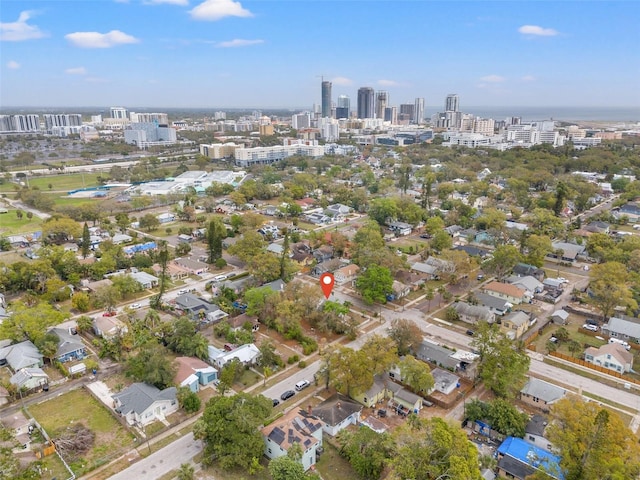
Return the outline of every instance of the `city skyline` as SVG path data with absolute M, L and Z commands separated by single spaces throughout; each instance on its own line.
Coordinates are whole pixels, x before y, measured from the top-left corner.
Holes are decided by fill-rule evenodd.
M 550 4 L 542 2 L 259 2 L 223 0 L 118 0 L 111 2 L 4 2 L 0 20 L 1 81 L 0 108 L 113 105 L 183 108 L 306 108 L 321 104 L 320 79 L 331 82 L 331 101 L 335 105 L 340 95 L 348 95 L 354 111 L 359 88 L 388 92 L 389 108 L 412 103 L 417 98 L 425 98 L 427 112 L 443 110 L 445 96 L 453 92 L 459 95 L 461 111 L 470 105 L 515 106 L 640 107 L 637 80 L 640 76 L 640 54 L 635 47 L 640 36 L 637 30 L 640 2 L 621 2 L 565 2 Z M 337 21 L 344 21 L 344 29 L 325 30 Z M 385 28 L 370 28 L 384 19 Z M 418 19 L 419 27 L 409 26 Z

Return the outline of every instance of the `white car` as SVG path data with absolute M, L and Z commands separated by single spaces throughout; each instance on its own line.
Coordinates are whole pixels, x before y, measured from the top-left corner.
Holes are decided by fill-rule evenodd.
M 139 303 L 134 303 L 130 305 L 129 308 L 135 310 L 139 309 L 143 306 Z
M 594 325 L 588 324 L 584 324 L 582 327 L 583 329 L 588 330 L 593 332 L 597 332 L 598 331 L 598 327 Z

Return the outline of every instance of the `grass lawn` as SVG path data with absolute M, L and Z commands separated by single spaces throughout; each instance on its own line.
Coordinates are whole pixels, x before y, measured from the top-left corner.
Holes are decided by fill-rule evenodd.
M 358 477 L 351 467 L 348 461 L 342 457 L 340 455 L 337 449 L 331 444 L 325 441 L 323 444 L 324 451 L 321 455 L 316 466 L 318 471 L 324 480 L 338 480 L 356 478 Z
M 97 178 L 100 174 L 96 173 L 73 173 L 58 175 L 29 177 L 29 186 L 34 187 L 38 187 L 41 191 L 45 192 L 49 190 L 57 191 L 66 191 L 78 189 L 86 187 L 93 187 L 99 185 Z M 53 187 L 49 189 L 49 184 Z
M 263 379 L 256 373 L 250 370 L 243 370 L 243 372 L 239 379 L 235 384 L 237 386 L 241 386 L 241 390 L 256 383 Z
M 76 475 L 81 475 L 120 455 L 134 446 L 134 436 L 118 423 L 111 413 L 85 390 L 79 389 L 67 393 L 43 403 L 30 407 L 30 412 L 53 438 L 66 428 L 77 423 L 82 423 L 96 435 L 93 447 L 84 457 L 70 465 Z
M 56 207 L 67 206 L 79 206 L 87 203 L 94 202 L 104 202 L 104 198 L 101 199 L 97 198 L 90 198 L 92 197 L 85 198 L 79 197 L 81 198 L 70 197 L 64 196 L 60 194 L 50 194 L 49 196 L 52 198 Z
M 68 478 L 70 474 L 62 462 L 58 455 L 54 454 L 55 455 L 50 455 L 42 459 L 44 467 L 48 469 L 47 473 L 41 478 L 45 479 L 64 479 Z
M 9 212 L 4 214 L 0 214 L 0 234 L 5 235 L 12 235 L 37 231 L 41 229 L 41 219 L 35 216 L 31 219 L 28 219 L 24 211 L 22 219 L 20 219 L 16 216 L 16 209 L 9 209 Z

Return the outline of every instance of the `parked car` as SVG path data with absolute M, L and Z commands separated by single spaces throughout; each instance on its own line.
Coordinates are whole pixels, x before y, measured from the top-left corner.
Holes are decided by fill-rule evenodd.
M 283 393 L 280 398 L 281 398 L 282 401 L 286 401 L 287 400 L 295 395 L 295 391 L 291 390 L 288 390 Z
M 581 327 L 584 329 L 589 331 L 596 332 L 598 331 L 598 327 L 595 325 L 593 325 L 586 323 Z
M 273 407 L 275 407 L 279 405 L 280 404 L 280 400 L 276 399 L 273 399 Z
M 591 325 L 598 326 L 599 324 L 597 320 L 589 318 L 586 319 L 586 324 Z
M 112 310 L 110 311 L 108 311 L 104 312 L 102 316 L 106 317 L 110 317 L 118 315 L 117 314 L 117 312 Z
M 477 276 L 477 280 L 480 281 L 484 279 L 484 274 L 478 274 Z
M 139 309 L 143 306 L 139 303 L 134 303 L 130 305 L 129 308 L 135 310 Z
M 181 289 L 178 291 L 178 295 L 182 295 L 188 293 L 188 290 L 186 289 Z

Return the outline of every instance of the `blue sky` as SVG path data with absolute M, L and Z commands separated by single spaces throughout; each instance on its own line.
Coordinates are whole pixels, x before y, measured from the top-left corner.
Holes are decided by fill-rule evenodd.
M 355 110 L 357 88 L 366 86 L 389 91 L 391 105 L 413 102 L 414 97 L 425 97 L 428 111 L 442 107 L 447 93 L 459 93 L 462 106 L 640 106 L 640 1 L 537 1 L 499 2 L 330 0 L 235 1 L 231 0 L 103 0 L 49 1 L 3 0 L 0 15 L 0 107 L 17 106 L 237 107 L 307 107 L 320 102 L 320 76 L 333 81 L 333 100 L 340 94 L 349 95 Z

